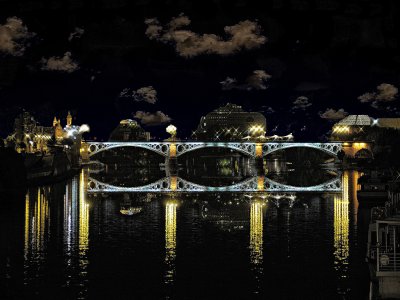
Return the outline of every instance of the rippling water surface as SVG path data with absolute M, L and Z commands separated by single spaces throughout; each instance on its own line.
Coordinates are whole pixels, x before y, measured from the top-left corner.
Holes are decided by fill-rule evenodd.
M 8 298 L 51 299 L 174 299 L 249 299 L 253 298 L 288 299 L 359 299 L 368 296 L 368 270 L 364 262 L 365 246 L 363 239 L 368 212 L 358 207 L 356 193 L 358 172 L 348 170 L 342 175 L 343 193 L 316 193 L 272 194 L 267 192 L 253 193 L 87 193 L 86 188 L 89 175 L 119 183 L 115 176 L 96 174 L 85 170 L 68 182 L 30 188 L 25 196 L 11 195 L 13 205 L 5 206 L 0 213 L 1 252 L 0 271 L 2 288 Z M 238 171 L 225 168 L 222 161 L 216 174 L 211 171 L 183 174 L 189 178 L 199 178 L 204 183 L 217 176 L 228 177 L 218 185 L 252 176 L 251 170 Z M 132 176 L 146 182 L 148 171 Z M 295 181 L 300 176 L 314 176 L 312 172 L 293 176 Z M 286 175 L 282 179 L 291 181 Z

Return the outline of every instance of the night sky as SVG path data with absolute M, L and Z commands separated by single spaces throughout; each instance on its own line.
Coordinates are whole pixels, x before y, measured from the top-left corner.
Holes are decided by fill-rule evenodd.
M 186 1 L 78 0 L 0 0 L 0 136 L 5 137 L 11 130 L 15 116 L 24 109 L 31 112 L 42 125 L 50 126 L 54 115 L 64 119 L 69 109 L 74 115 L 76 124 L 88 123 L 91 128 L 90 136 L 105 140 L 121 119 L 136 117 L 151 134 L 166 138 L 165 128 L 170 122 L 178 127 L 178 137 L 188 136 L 197 126 L 201 116 L 228 102 L 239 104 L 247 110 L 263 112 L 267 119 L 267 135 L 293 133 L 297 140 L 316 140 L 324 137 L 333 123 L 348 114 L 368 114 L 373 117 L 396 117 L 400 112 L 397 88 L 400 84 L 400 1 L 352 0 L 281 0 L 252 2 L 241 0 Z

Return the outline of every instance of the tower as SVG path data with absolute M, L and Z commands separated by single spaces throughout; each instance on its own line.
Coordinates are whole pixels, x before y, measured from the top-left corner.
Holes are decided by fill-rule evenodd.
M 63 137 L 63 131 L 60 120 L 61 119 L 57 120 L 56 119 L 55 132 L 55 136 L 56 140 L 61 140 Z
M 56 126 L 58 122 L 56 116 L 54 116 L 53 123 L 53 127 L 55 127 Z
M 70 112 L 71 111 L 68 111 L 67 120 L 67 126 L 71 126 L 72 124 L 72 116 Z

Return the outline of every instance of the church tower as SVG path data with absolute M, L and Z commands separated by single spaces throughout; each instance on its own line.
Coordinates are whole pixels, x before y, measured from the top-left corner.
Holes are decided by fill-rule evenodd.
M 63 130 L 62 128 L 60 119 L 58 119 L 55 128 L 55 136 L 56 140 L 61 140 L 63 137 Z
M 67 126 L 71 126 L 72 124 L 72 116 L 70 112 L 71 111 L 68 111 L 67 120 Z

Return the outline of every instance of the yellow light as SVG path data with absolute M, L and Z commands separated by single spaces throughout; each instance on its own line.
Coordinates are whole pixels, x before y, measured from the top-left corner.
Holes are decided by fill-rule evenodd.
M 342 195 L 335 195 L 334 198 L 334 249 L 335 269 L 341 272 L 346 272 L 348 268 L 349 246 L 349 176 L 348 172 L 344 172 L 342 180 L 343 180 L 343 188 Z
M 258 143 L 257 142 L 255 149 L 255 153 L 257 158 L 262 158 L 263 154 L 262 144 Z
M 165 262 L 167 266 L 167 270 L 165 276 L 165 283 L 168 284 L 172 283 L 174 280 L 175 269 L 176 249 L 176 235 L 177 223 L 176 225 L 177 215 L 176 211 L 177 209 L 177 202 L 173 200 L 168 200 L 166 204 L 165 211 L 165 252 L 166 250 Z
M 170 188 L 172 191 L 176 191 L 177 187 L 177 176 L 171 176 L 170 179 Z
M 264 176 L 258 176 L 257 181 L 257 190 L 259 191 L 263 191 L 264 189 Z
M 251 203 L 250 214 L 250 240 L 249 244 L 250 254 L 250 260 L 257 282 L 259 281 L 262 276 L 263 268 L 262 269 L 263 259 L 263 209 L 264 203 L 259 200 L 255 200 Z
M 79 249 L 82 256 L 88 250 L 89 240 L 89 205 L 86 201 L 85 184 L 86 174 L 83 168 L 80 175 L 79 194 Z
M 172 157 L 176 157 L 176 151 L 177 153 L 176 149 L 176 145 L 175 143 L 171 143 L 170 145 L 169 152 L 169 156 Z

